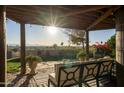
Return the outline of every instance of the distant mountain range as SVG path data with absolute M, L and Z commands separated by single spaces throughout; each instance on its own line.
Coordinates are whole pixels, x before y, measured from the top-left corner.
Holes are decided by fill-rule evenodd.
M 25 46 L 30 47 L 48 47 L 50 46 L 46 46 L 42 45 L 44 46 L 40 45 L 36 45 L 28 44 Z M 16 44 L 8 44 L 9 47 L 12 47 L 10 46 L 14 47 L 17 46 L 15 47 L 20 47 L 20 45 Z

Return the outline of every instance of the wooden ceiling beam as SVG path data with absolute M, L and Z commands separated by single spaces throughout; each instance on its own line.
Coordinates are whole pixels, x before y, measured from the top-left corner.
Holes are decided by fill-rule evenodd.
M 107 8 L 105 7 L 109 7 L 111 6 L 101 5 L 103 6 L 99 5 L 95 5 L 97 6 L 87 6 L 83 8 L 81 8 L 72 12 L 68 13 L 63 16 L 60 17 L 65 17 L 75 15 L 84 13 L 98 10 L 98 9 Z
M 17 16 L 19 16 L 17 15 L 24 17 L 24 18 L 28 16 L 29 19 L 29 17 L 36 18 L 41 20 L 45 20 L 46 19 L 41 16 L 34 13 L 30 13 L 29 11 L 29 13 L 25 11 L 20 10 L 8 9 L 7 12 L 8 15 L 9 13 L 8 17 L 10 14 L 14 16 L 12 17 Z M 86 16 L 85 15 L 82 19 L 71 17 L 70 17 L 66 19 L 65 17 L 65 20 L 70 19 L 75 22 L 76 21 L 81 22 L 85 20 L 86 18 L 88 22 L 89 20 L 94 21 L 94 18 L 90 18 Z M 60 19 L 58 18 L 58 20 L 62 20 Z M 22 21 L 22 18 L 21 19 Z M 48 18 L 47 17 L 47 19 L 48 19 Z
M 85 24 L 81 24 L 84 26 L 79 27 L 81 26 L 74 26 L 76 25 L 71 26 L 73 25 L 69 25 L 67 26 L 68 25 L 60 26 L 59 27 L 67 28 L 76 29 L 81 29 L 79 30 L 84 29 L 85 29 Z M 28 20 L 24 22 L 26 23 L 24 24 L 32 24 L 39 25 L 46 26 L 46 25 L 33 19 L 31 19 L 33 20 L 29 22 Z M 21 16 L 20 18 L 18 17 L 14 18 L 16 17 L 13 17 L 13 15 L 11 15 L 8 17 L 14 21 L 16 21 L 18 23 L 23 22 L 20 20 Z M 106 26 L 105 28 L 110 28 Z M 98 27 L 99 29 L 101 28 L 99 27 Z M 104 23 L 103 24 L 105 27 Z M 95 27 L 94 29 L 96 29 Z M 17 21 L 17 20 L 18 20 L 19 21 Z
M 36 16 L 41 15 L 42 16 L 44 14 L 49 14 L 44 12 L 45 11 L 41 11 L 39 10 L 43 7 L 33 6 L 30 7 L 32 8 L 25 6 L 21 7 L 19 6 L 15 7 L 17 6 L 11 6 L 13 7 L 9 6 L 8 7 L 7 12 L 9 10 L 14 12 L 14 10 L 16 14 L 16 12 L 20 12 L 24 15 L 28 15 L 26 14 L 31 15 L 38 17 Z M 90 17 L 91 20 L 95 18 L 97 18 L 97 16 L 92 15 L 94 16 L 89 16 L 92 14 L 87 15 L 89 14 L 83 14 L 83 17 L 82 17 L 79 15 L 75 15 L 71 16 L 72 18 L 81 20 L 88 19 Z M 36 10 L 38 11 L 32 11 L 33 8 Z M 57 5 L 57 7 L 58 7 L 58 6 Z M 30 9 L 29 10 L 29 8 L 30 8 Z M 43 9 L 42 8 L 42 10 L 43 10 Z M 68 9 L 67 8 L 67 10 L 68 10 Z
M 39 24 L 40 22 L 42 26 L 42 24 L 47 24 L 43 18 L 38 16 L 34 15 L 25 14 L 25 17 L 23 17 L 23 13 L 25 12 L 19 13 L 21 12 L 17 12 L 15 13 L 14 11 L 10 11 L 7 13 L 7 17 L 11 19 L 13 16 L 14 19 L 18 18 L 17 19 L 24 22 L 28 22 L 27 21 L 32 23 L 32 19 L 33 21 L 36 20 Z M 62 22 L 60 18 L 58 21 L 58 25 L 60 21 L 61 24 L 67 24 L 65 23 L 70 24 L 75 24 L 75 23 L 79 25 L 80 24 L 88 24 L 92 22 L 86 21 L 88 22 L 83 22 L 83 20 L 79 20 L 78 18 L 78 20 L 69 18 L 71 20 L 67 21 L 67 18 L 66 20 L 67 22 L 63 21 Z M 28 16 L 28 18 L 24 18 L 27 17 Z
M 39 20 L 42 19 L 37 17 L 36 19 L 36 17 L 28 16 L 28 19 L 25 20 L 23 19 L 21 14 L 20 13 L 16 13 L 10 12 L 12 13 L 7 14 L 7 17 L 13 20 L 13 19 L 17 19 L 13 21 L 19 20 L 18 21 L 18 22 L 22 22 L 29 23 L 29 24 L 34 23 L 36 24 L 37 21 L 39 23 L 37 24 L 44 25 L 46 24 L 44 21 L 45 20 Z M 73 19 L 71 20 L 70 20 L 66 22 L 61 22 L 60 25 L 57 26 L 63 27 L 67 25 L 68 27 L 70 24 L 70 28 L 72 24 L 74 27 L 73 28 L 77 25 L 81 26 L 80 25 L 87 26 L 84 24 L 87 24 L 92 23 L 87 21 L 85 22 L 82 20 L 77 21 Z M 23 21 L 23 20 L 24 20 L 25 21 Z M 60 21 L 59 20 L 59 22 L 60 22 Z M 80 22 L 79 23 L 79 21 L 80 21 Z M 49 24 L 47 24 L 47 25 L 48 25 Z M 82 28 L 83 27 L 81 27 L 81 28 Z
M 17 18 L 10 16 L 8 18 L 15 22 L 20 23 L 21 21 L 16 17 Z
M 62 12 L 61 16 L 58 15 L 58 17 L 65 16 L 63 15 L 69 12 L 73 12 L 73 10 L 65 7 L 64 6 L 56 5 L 51 7 L 55 8 L 53 12 L 57 11 L 55 10 L 56 8 L 60 11 Z M 42 10 L 43 13 L 47 13 L 47 15 L 50 11 L 50 10 L 43 7 L 37 6 L 29 6 L 36 9 L 37 11 L 38 12 L 42 12 L 40 11 L 39 11 L 38 10 L 42 9 L 43 11 Z M 98 15 L 91 14 L 83 14 L 83 16 L 87 17 L 88 18 L 90 17 L 88 16 L 92 17 L 89 15 L 92 15 L 93 18 L 96 18 L 97 16 Z M 77 18 L 81 20 L 82 19 L 82 15 L 72 15 L 71 17 L 73 17 Z M 64 11 L 63 12 L 63 10 L 64 10 Z
M 11 19 L 17 19 L 19 23 L 20 22 L 24 22 L 28 20 L 32 21 L 34 21 L 32 19 L 34 18 L 27 19 L 27 20 L 23 20 L 22 16 L 19 16 L 19 15 L 15 17 L 14 14 L 7 14 L 7 18 Z M 35 18 L 34 20 L 36 20 Z M 17 20 L 15 20 L 15 21 L 16 21 Z
M 34 22 L 35 19 L 38 23 L 45 24 L 46 24 L 46 22 L 44 18 L 34 14 L 30 14 L 26 12 L 21 11 L 17 12 L 14 10 L 8 10 L 7 17 L 11 16 L 11 19 L 13 16 L 14 20 L 17 16 L 18 20 L 20 19 L 20 21 L 27 22 L 27 21 L 32 23 L 32 18 Z M 57 20 L 59 21 L 58 24 L 59 22 L 63 24 L 64 23 L 71 23 L 71 24 L 75 23 L 79 25 L 79 23 L 83 25 L 86 24 L 91 24 L 91 22 L 94 21 L 94 17 L 93 20 L 90 18 L 89 20 L 88 18 L 86 22 L 85 19 L 87 18 L 80 19 L 76 19 L 69 17 L 69 19 L 65 19 L 66 21 L 69 20 L 68 22 L 60 22 L 59 19 Z M 110 21 L 103 20 L 105 21 L 103 22 L 108 24 Z M 22 16 L 25 15 L 25 17 Z M 26 17 L 28 18 L 25 18 Z
M 63 13 L 65 14 L 66 13 L 71 12 L 69 13 L 76 11 L 77 11 L 77 9 L 73 10 L 70 8 L 64 7 L 64 5 L 55 5 L 50 7 L 53 7 L 54 11 L 58 10 L 57 9 Z M 49 12 L 50 10 L 40 6 L 29 6 L 36 9 L 36 10 L 44 10 L 42 12 Z M 92 17 L 96 17 L 99 16 L 95 14 L 95 15 L 91 13 L 92 14 L 82 14 L 86 16 L 92 15 Z M 78 18 L 82 18 L 82 15 L 71 15 L 74 17 Z M 80 10 L 84 9 L 81 7 L 80 7 L 79 6 Z M 99 11 L 99 13 L 104 13 L 101 11 Z M 88 6 L 86 7 L 90 7 L 92 6 Z M 78 6 L 77 4 L 76 8 Z M 106 6 L 109 7 L 111 6 Z M 42 11 L 38 11 L 40 12 Z M 62 16 L 64 16 L 63 14 Z M 78 10 L 79 10 L 79 9 L 78 8 Z
M 39 23 L 45 23 L 45 20 L 43 19 L 46 19 L 41 16 L 35 13 L 31 13 L 26 11 L 23 11 L 19 9 L 20 10 L 12 9 L 8 9 L 7 12 L 7 17 L 11 16 L 12 17 L 16 17 L 14 18 L 18 17 L 19 20 L 19 17 L 21 21 L 22 19 L 25 23 L 26 22 L 28 21 L 26 20 L 30 20 L 28 22 L 31 22 L 33 21 L 29 19 L 34 19 L 35 20 Z
M 49 24 L 45 22 L 51 22 L 49 13 L 50 13 L 50 9 L 43 9 L 46 7 L 34 6 L 25 6 L 23 7 L 19 6 L 19 7 L 14 6 L 10 6 L 8 7 L 7 8 L 7 13 L 9 18 L 20 21 L 25 21 L 23 22 L 31 24 L 33 23 L 37 24 L 37 23 L 41 25 L 47 25 Z M 94 20 L 97 20 L 99 16 L 103 15 L 105 14 L 99 10 L 92 10 L 92 11 L 87 13 L 86 11 L 82 13 L 84 13 L 85 14 L 76 15 L 72 15 L 68 17 L 63 18 L 59 17 L 59 15 L 57 16 L 56 14 L 60 12 L 61 15 L 61 10 L 62 10 L 63 16 L 65 15 L 63 14 L 70 13 L 74 10 L 74 11 L 78 9 L 78 10 L 81 9 L 80 10 L 84 8 L 89 7 L 87 6 L 85 7 L 80 8 L 76 7 L 75 9 L 70 10 L 68 9 L 72 9 L 71 8 L 62 6 L 63 7 L 65 8 L 63 9 L 62 7 L 61 9 L 59 12 L 58 9 L 59 11 L 59 7 L 58 6 L 54 6 L 53 10 L 57 8 L 55 7 L 58 7 L 57 13 L 53 13 L 54 15 L 58 17 L 56 22 L 61 23 L 63 24 L 58 26 L 63 27 L 68 27 L 77 28 L 81 29 L 80 28 L 84 29 L 85 27 L 85 29 L 90 25 L 88 24 L 93 24 L 91 23 L 96 21 Z M 103 25 L 105 24 L 106 27 L 106 24 L 111 26 L 112 24 L 111 20 L 113 19 L 111 17 L 107 17 L 107 19 L 103 20 L 102 21 Z M 104 8 L 108 9 L 109 8 L 104 6 Z M 91 29 L 95 27 L 94 26 L 92 27 L 91 28 Z M 89 6 L 91 9 L 92 6 Z M 48 13 L 48 16 L 43 16 L 46 15 L 47 15 Z M 101 12 L 98 12 L 96 11 L 100 11 Z M 111 8 L 110 5 L 109 7 Z M 67 8 L 67 10 L 65 9 Z M 96 23 L 95 25 L 97 25 Z
M 15 12 L 15 14 L 19 12 L 21 15 L 28 15 L 28 16 L 38 17 L 40 15 L 42 16 L 43 14 L 45 15 L 46 13 L 42 11 L 42 12 L 41 11 L 31 11 L 31 9 L 26 8 L 26 10 L 23 8 L 22 7 L 18 7 L 16 8 L 16 7 L 11 7 L 10 8 L 8 7 L 7 12 L 8 12 L 10 11 L 14 13 Z M 77 18 L 78 20 L 82 20 L 80 16 L 80 19 L 79 18 Z M 32 6 L 33 8 L 39 8 L 34 6 Z M 45 14 L 44 13 L 45 13 Z M 48 14 L 48 13 L 47 13 Z M 86 17 L 87 17 L 87 16 Z
M 118 9 L 120 7 L 113 7 L 115 8 L 112 7 L 110 8 L 101 16 L 90 25 L 88 26 L 86 30 L 90 30 L 92 28 L 105 19 L 110 15 L 112 14 L 110 13 L 112 13 Z
M 78 18 L 80 20 L 88 19 L 87 20 L 90 18 L 90 20 L 92 20 L 96 19 L 98 15 L 90 14 L 88 14 L 84 13 L 82 18 L 82 15 L 74 15 L 70 16 L 73 18 L 73 16 L 76 20 Z M 69 8 L 65 7 L 62 5 L 55 5 L 51 7 L 62 9 L 66 11 L 67 13 L 67 11 L 72 12 L 74 12 Z M 42 8 L 39 6 L 32 6 L 33 8 L 41 10 L 40 9 Z M 105 12 L 98 10 L 96 12 L 103 14 Z M 110 21 L 105 20 L 106 23 L 109 23 Z M 43 9 L 46 10 L 48 9 Z M 80 9 L 80 6 L 79 7 Z M 109 5 L 109 7 L 110 7 L 110 6 Z M 91 15 L 92 15 L 92 16 L 91 17 Z
M 77 11 L 77 9 L 75 10 L 73 10 L 69 8 L 62 6 L 53 6 L 55 7 L 63 9 L 66 11 L 64 14 L 69 12 L 72 13 L 70 12 L 74 13 L 72 12 Z M 92 15 L 93 18 L 97 17 L 99 15 L 95 14 L 90 13 L 92 14 L 90 14 L 88 14 L 84 13 L 83 16 L 90 17 L 88 16 L 92 17 L 90 16 Z M 78 18 L 82 18 L 82 15 L 71 15 L 72 16 Z M 82 9 L 81 7 L 80 11 Z M 64 15 L 63 14 L 63 16 L 64 16 Z
M 26 12 L 26 13 L 39 15 L 40 13 L 34 10 L 33 12 L 31 8 L 22 7 L 18 6 L 17 7 L 11 6 L 13 7 L 7 7 L 7 12 L 9 10 L 17 12 Z M 41 11 L 41 13 L 42 13 L 42 12 Z
M 39 23 L 43 23 L 41 24 L 45 23 L 44 20 L 39 20 L 42 18 L 37 17 L 32 16 L 34 15 L 29 15 L 31 16 L 27 15 L 28 17 L 29 18 L 24 18 L 23 15 L 19 14 L 21 13 L 16 13 L 10 12 L 12 13 L 7 14 L 7 17 L 13 20 L 12 18 L 19 20 L 19 22 L 23 22 L 25 23 L 29 22 L 27 23 L 31 22 L 31 24 L 34 20 L 35 21 Z M 15 21 L 16 21 L 16 20 L 15 19 Z

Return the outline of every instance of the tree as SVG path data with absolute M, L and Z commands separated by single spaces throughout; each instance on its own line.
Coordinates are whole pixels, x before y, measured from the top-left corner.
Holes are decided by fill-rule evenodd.
M 64 42 L 61 42 L 61 46 L 65 45 L 64 44 Z
M 109 46 L 111 49 L 115 49 L 116 42 L 115 41 L 115 35 L 114 35 L 107 41 L 109 45 Z
M 12 51 L 17 52 L 19 50 L 17 48 L 13 48 Z
M 53 44 L 53 47 L 56 48 L 57 48 L 57 44 Z
M 82 46 L 84 50 L 85 38 L 85 31 L 79 30 L 72 30 L 72 32 L 70 34 L 68 31 L 67 35 L 69 36 L 69 40 L 74 44 L 78 45 L 82 45 Z
M 116 46 L 115 35 L 111 36 L 111 37 L 107 42 L 109 46 L 109 47 L 112 51 L 112 55 L 110 56 L 115 57 L 115 50 Z

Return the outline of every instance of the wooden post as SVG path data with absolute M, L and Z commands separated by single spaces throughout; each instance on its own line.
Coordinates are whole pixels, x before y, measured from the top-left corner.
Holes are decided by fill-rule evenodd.
M 89 31 L 86 31 L 86 48 L 87 60 L 89 57 Z
M 122 87 L 124 87 L 124 7 L 122 7 L 118 9 L 116 13 L 116 55 L 117 67 L 116 71 L 117 69 L 117 86 Z
M 25 24 L 23 23 L 21 23 L 21 39 L 20 37 L 21 43 L 21 73 L 22 75 L 26 73 L 26 66 L 25 55 L 26 57 L 25 52 Z
M 6 85 L 6 28 L 5 23 L 6 25 L 6 11 L 5 6 L 0 6 L 0 87 L 5 87 Z

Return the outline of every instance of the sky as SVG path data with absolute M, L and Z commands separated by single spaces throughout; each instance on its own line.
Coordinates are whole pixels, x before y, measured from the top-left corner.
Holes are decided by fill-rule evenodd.
M 68 41 L 69 39 L 67 35 L 65 33 L 64 35 L 63 29 L 57 29 L 57 30 L 54 28 L 45 28 L 42 26 L 38 25 L 34 25 L 26 24 L 26 45 L 39 46 L 50 46 L 54 44 L 60 45 L 62 41 L 63 43 L 64 41 L 64 45 L 68 45 Z M 7 20 L 7 44 L 10 45 L 20 45 L 20 24 L 17 23 L 11 20 Z M 111 36 L 115 34 L 115 29 L 109 29 L 111 30 L 96 31 L 92 31 L 89 33 L 89 37 L 90 45 L 94 44 L 96 42 L 102 42 L 100 41 L 106 42 Z M 53 34 L 53 31 L 48 30 L 50 29 L 54 29 L 56 30 Z

